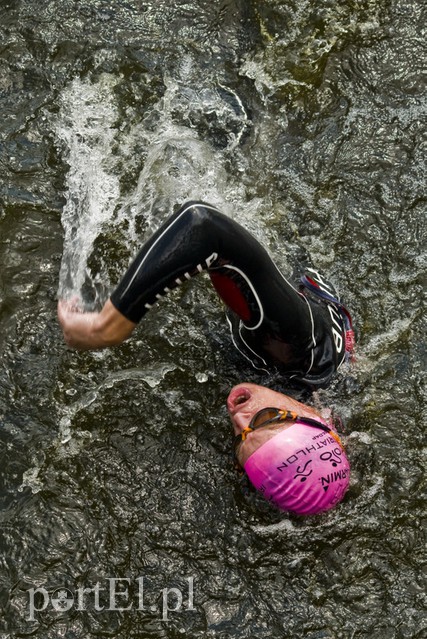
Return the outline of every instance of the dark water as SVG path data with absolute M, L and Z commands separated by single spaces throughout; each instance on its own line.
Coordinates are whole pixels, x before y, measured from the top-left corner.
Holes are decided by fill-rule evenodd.
M 426 637 L 424 432 L 426 355 L 424 314 L 426 261 L 425 8 L 414 0 L 347 2 L 221 2 L 0 0 L 0 198 L 0 474 L 0 638 L 205 638 L 410 639 Z M 269 248 L 285 271 L 313 263 L 335 282 L 354 314 L 359 334 L 357 364 L 309 401 L 332 406 L 343 416 L 353 470 L 352 486 L 343 504 L 332 513 L 306 520 L 276 513 L 260 502 L 235 475 L 230 455 L 230 431 L 223 404 L 230 386 L 246 379 L 284 389 L 279 380 L 259 377 L 231 351 L 221 307 L 204 279 L 178 291 L 154 309 L 131 342 L 107 352 L 78 354 L 65 348 L 55 319 L 57 293 L 82 292 L 89 307 L 100 303 L 121 274 L 139 243 L 188 197 L 208 200 L 251 229 Z M 61 609 L 59 590 L 69 595 Z

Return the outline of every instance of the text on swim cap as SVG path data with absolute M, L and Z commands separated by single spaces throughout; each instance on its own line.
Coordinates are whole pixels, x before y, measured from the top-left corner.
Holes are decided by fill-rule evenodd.
M 309 455 L 314 452 L 331 444 L 336 443 L 332 437 L 328 437 L 321 441 L 317 442 L 312 445 L 296 451 L 296 452 L 284 460 L 276 469 L 281 472 L 289 466 L 297 462 L 300 457 Z M 332 452 L 323 453 L 320 457 L 322 461 L 331 461 L 333 465 L 341 462 L 342 450 L 337 446 Z
M 345 479 L 349 476 L 350 470 L 347 468 L 341 470 L 332 472 L 325 477 L 320 478 L 324 490 L 327 490 L 329 484 Z

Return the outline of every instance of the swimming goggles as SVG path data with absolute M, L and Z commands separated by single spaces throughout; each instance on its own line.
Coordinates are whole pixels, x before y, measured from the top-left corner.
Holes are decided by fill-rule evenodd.
M 344 451 L 344 447 L 337 433 L 328 426 L 318 420 L 298 415 L 297 413 L 272 407 L 268 407 L 262 409 L 255 414 L 246 428 L 238 435 L 234 439 L 234 450 L 236 453 L 238 445 L 242 442 L 245 441 L 249 433 L 257 429 L 273 424 L 291 421 L 309 425 L 324 431 L 334 438 Z

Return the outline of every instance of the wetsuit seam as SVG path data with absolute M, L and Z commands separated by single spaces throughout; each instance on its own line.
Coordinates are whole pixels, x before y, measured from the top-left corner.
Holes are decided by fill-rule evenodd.
M 311 340 L 312 342 L 310 347 L 311 355 L 311 363 L 309 367 L 304 375 L 307 375 L 314 366 L 314 350 L 317 344 L 315 336 L 315 328 L 314 319 L 310 305 L 308 301 L 305 296 L 301 296 L 299 292 L 291 282 L 286 278 L 278 267 L 274 260 L 271 257 L 271 262 L 280 276 L 289 287 L 301 298 L 306 302 L 308 309 L 310 318 L 311 326 Z
M 315 334 L 314 329 L 315 331 L 314 319 L 312 311 L 309 303 L 307 299 L 305 297 L 303 298 L 307 304 L 310 316 L 312 330 L 311 339 L 312 337 L 311 354 L 311 363 L 304 375 L 307 375 L 313 367 L 314 363 L 314 350 L 317 344 L 315 337 Z
M 257 366 L 253 359 L 249 355 L 239 348 L 238 342 L 236 340 L 233 331 L 233 327 L 232 323 L 226 314 L 226 320 L 229 326 L 231 338 L 233 343 L 235 347 L 250 363 L 255 369 L 269 373 L 268 369 Z M 241 321 L 240 321 L 238 330 L 240 338 L 247 349 L 251 352 L 257 357 L 267 366 L 267 364 L 264 359 L 249 346 L 243 338 L 240 329 Z
M 249 277 L 242 270 L 237 267 L 233 265 L 228 264 L 224 264 L 219 267 L 215 267 L 209 270 L 216 270 L 223 269 L 227 268 L 235 271 L 240 274 L 247 283 L 253 294 L 257 303 L 260 314 L 260 318 L 258 322 L 254 327 L 250 327 L 243 323 L 244 327 L 248 330 L 256 330 L 261 326 L 264 321 L 265 317 L 264 309 L 255 287 Z

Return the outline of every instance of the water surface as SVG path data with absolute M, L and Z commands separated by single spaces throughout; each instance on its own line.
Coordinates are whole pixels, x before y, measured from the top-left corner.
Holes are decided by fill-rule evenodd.
M 74 638 L 117 637 L 256 639 L 412 639 L 425 636 L 425 583 L 421 571 L 425 556 L 424 414 L 425 410 L 425 78 L 423 71 L 426 11 L 418 1 L 321 2 L 237 1 L 212 2 L 24 0 L 0 1 L 1 180 L 0 185 L 0 501 L 0 637 Z M 200 278 L 155 306 L 130 342 L 105 352 L 77 353 L 65 348 L 55 317 L 57 295 L 82 294 L 88 307 L 98 307 L 106 297 L 142 241 L 188 198 L 206 199 L 251 230 L 268 248 L 286 273 L 314 264 L 332 279 L 353 313 L 358 332 L 357 364 L 337 377 L 331 388 L 308 398 L 314 405 L 330 405 L 343 416 L 353 481 L 344 502 L 335 511 L 307 520 L 276 512 L 261 502 L 235 474 L 230 453 L 231 436 L 224 401 L 231 386 L 245 379 L 287 391 L 281 380 L 258 375 L 231 349 L 222 310 L 207 280 Z M 110 610 L 110 580 L 127 578 L 129 593 L 116 603 L 131 610 Z M 54 608 L 58 589 L 77 597 L 68 611 Z M 33 605 L 41 610 L 30 614 L 30 591 L 40 588 Z M 87 591 L 78 610 L 77 592 Z

